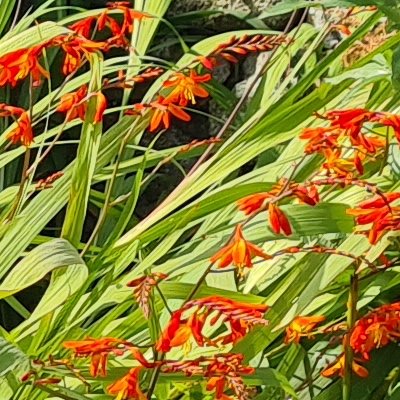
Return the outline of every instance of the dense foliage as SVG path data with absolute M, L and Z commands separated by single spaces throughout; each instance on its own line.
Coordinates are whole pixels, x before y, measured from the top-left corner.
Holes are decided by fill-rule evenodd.
M 19 19 L 13 0 L 2 3 L 0 50 L 0 168 L 0 400 L 82 399 L 258 399 L 400 399 L 399 367 L 400 311 L 399 245 L 400 219 L 399 157 L 400 127 L 397 13 L 398 7 L 390 2 L 327 1 L 324 5 L 349 7 L 325 11 L 327 22 L 320 28 L 304 21 L 309 8 L 324 2 L 282 2 L 258 17 L 236 14 L 250 29 L 213 35 L 191 35 L 188 26 L 209 16 L 201 12 L 165 18 L 171 0 L 111 2 L 103 9 L 87 10 L 48 0 Z M 234 76 L 250 59 L 258 64 L 239 97 L 221 77 L 221 70 Z M 293 12 L 283 32 L 268 30 L 263 17 Z M 193 141 L 181 142 L 191 131 Z M 332 47 L 327 44 L 332 37 L 339 38 Z

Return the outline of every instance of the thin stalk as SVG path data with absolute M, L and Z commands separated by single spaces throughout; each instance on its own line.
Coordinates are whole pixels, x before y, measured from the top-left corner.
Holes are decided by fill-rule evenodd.
M 21 179 L 18 192 L 14 204 L 10 213 L 6 220 L 12 221 L 15 216 L 18 212 L 23 201 L 24 194 L 25 190 L 25 186 L 28 177 L 27 172 L 29 166 L 31 150 L 28 146 L 25 152 L 22 171 Z M 30 77 L 29 92 L 29 115 L 30 121 L 32 121 L 33 101 L 33 78 L 31 73 Z
M 30 148 L 26 148 L 24 159 L 22 172 L 21 179 L 18 192 L 11 211 L 10 212 L 7 218 L 8 221 L 12 221 L 18 211 L 22 197 L 23 197 L 24 190 L 26 179 L 27 181 L 27 176 L 26 172 L 29 166 L 30 156 L 31 152 Z
M 350 339 L 356 320 L 357 309 L 358 291 L 358 276 L 355 271 L 351 278 L 349 294 L 347 305 L 347 319 L 348 331 L 344 338 L 344 347 L 345 361 L 343 383 L 342 396 L 343 394 L 343 400 L 351 400 L 352 369 L 353 357 L 353 353 L 352 349 L 350 345 Z
M 160 297 L 164 304 L 165 307 L 171 316 L 173 313 L 167 302 L 167 300 L 163 293 L 162 292 L 158 284 L 156 284 L 155 287 Z
M 386 140 L 384 153 L 382 161 L 378 175 L 381 176 L 383 172 L 385 165 L 386 165 L 389 153 L 390 140 L 389 135 L 389 127 L 387 127 L 386 132 Z
M 80 255 L 82 257 L 85 255 L 94 241 L 104 222 L 106 218 L 110 205 L 111 201 L 112 191 L 117 175 L 118 171 L 127 142 L 131 133 L 131 129 L 121 142 L 120 149 L 119 149 L 112 173 L 112 175 L 107 188 L 105 200 L 103 207 L 101 210 L 98 220 L 94 228 L 90 237 L 82 251 Z

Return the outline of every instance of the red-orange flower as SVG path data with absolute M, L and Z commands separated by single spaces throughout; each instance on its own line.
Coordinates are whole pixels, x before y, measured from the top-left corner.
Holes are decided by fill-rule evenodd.
M 68 341 L 63 343 L 65 348 L 74 350 L 76 357 L 91 357 L 90 374 L 95 377 L 98 376 L 106 376 L 107 372 L 107 362 L 109 354 L 113 353 L 117 355 L 122 355 L 125 351 L 118 346 L 125 344 L 124 342 L 118 339 L 112 338 L 105 338 L 99 339 L 87 338 L 86 340 L 78 341 Z
M 33 134 L 29 112 L 25 111 L 20 116 L 17 121 L 17 127 L 16 127 L 8 133 L 7 138 L 11 140 L 11 142 L 15 144 L 19 142 L 24 146 L 28 147 L 32 144 L 33 140 Z
M 350 344 L 355 353 L 360 353 L 367 361 L 369 358 L 369 354 L 372 350 L 383 347 L 394 341 L 400 341 L 400 302 L 399 302 L 379 307 L 357 321 L 350 337 Z
M 187 303 L 180 309 L 174 312 L 169 323 L 163 332 L 161 337 L 156 344 L 156 350 L 163 352 L 168 352 L 171 348 L 186 344 L 192 336 L 199 346 L 210 345 L 214 345 L 219 341 L 224 344 L 237 342 L 241 338 L 255 325 L 260 324 L 264 325 L 268 322 L 263 318 L 263 314 L 267 311 L 268 306 L 264 305 L 256 305 L 236 302 L 232 300 L 217 296 L 211 296 L 205 298 L 193 300 Z M 211 325 L 216 324 L 221 316 L 223 316 L 224 323 L 230 328 L 230 332 L 225 335 L 219 337 L 215 340 L 211 340 L 203 335 L 202 330 L 206 321 Z M 217 314 L 211 318 L 209 318 L 213 312 Z M 191 311 L 190 316 L 186 315 Z
M 80 118 L 83 122 L 85 118 L 88 105 L 89 98 L 93 95 L 96 99 L 96 111 L 93 122 L 96 123 L 101 122 L 103 117 L 104 112 L 107 107 L 107 100 L 102 92 L 98 92 L 88 95 L 88 90 L 87 85 L 83 85 L 77 90 L 79 91 L 69 93 L 62 96 L 60 103 L 56 110 L 60 112 L 66 113 L 66 118 L 68 122 L 76 118 Z
M 345 356 L 343 353 L 336 361 L 330 365 L 324 370 L 321 373 L 322 376 L 329 378 L 339 375 L 340 377 L 344 377 L 345 361 Z M 366 378 L 368 375 L 368 370 L 364 367 L 356 362 L 357 360 L 352 360 L 352 369 L 355 374 L 362 378 Z
M 98 376 L 106 376 L 107 372 L 107 363 L 109 354 L 120 355 L 124 354 L 125 351 L 130 351 L 134 358 L 140 362 L 144 367 L 152 366 L 144 357 L 136 347 L 135 347 L 129 342 L 109 337 L 98 339 L 88 338 L 81 341 L 68 341 L 63 343 L 65 348 L 73 350 L 76 357 L 91 357 L 90 374 L 95 377 Z
M 146 400 L 147 398 L 141 390 L 140 387 L 139 376 L 141 367 L 137 367 L 131 369 L 128 374 L 123 377 L 107 387 L 108 394 L 116 396 L 116 400 Z
M 163 83 L 163 86 L 167 88 L 172 88 L 172 90 L 165 98 L 166 102 L 176 103 L 184 107 L 189 103 L 196 104 L 196 97 L 205 98 L 210 94 L 207 91 L 201 84 L 211 80 L 211 74 L 198 75 L 195 70 L 191 69 L 188 76 L 181 72 L 174 73 L 168 80 Z
M 393 192 L 384 194 L 381 196 L 376 196 L 369 200 L 363 202 L 356 208 L 347 210 L 347 213 L 356 217 L 356 224 L 363 225 L 373 223 L 368 235 L 370 243 L 374 244 L 382 237 L 385 232 L 392 230 L 400 230 L 400 207 L 393 207 L 389 204 L 400 198 L 400 193 Z
M 308 338 L 312 337 L 312 332 L 316 326 L 325 320 L 325 316 L 299 316 L 294 319 L 286 329 L 285 344 L 293 343 L 299 343 L 302 337 L 308 337 Z
M 210 261 L 214 263 L 218 261 L 218 268 L 224 268 L 232 264 L 241 270 L 245 267 L 249 268 L 253 267 L 252 258 L 258 256 L 269 260 L 271 257 L 265 253 L 261 248 L 245 240 L 240 223 L 236 227 L 234 236 L 230 244 L 224 247 L 211 257 Z
M 232 400 L 232 397 L 224 394 L 224 391 L 229 388 L 234 392 L 238 399 L 247 399 L 247 389 L 243 382 L 242 375 L 247 375 L 255 373 L 255 369 L 249 366 L 243 365 L 244 358 L 242 354 L 218 354 L 211 357 L 201 357 L 193 360 L 175 361 L 164 361 L 161 365 L 161 371 L 164 373 L 183 373 L 188 376 L 202 376 L 208 378 L 206 390 L 215 391 L 215 400 Z
M 341 157 L 341 151 L 337 150 L 325 149 L 323 153 L 325 157 L 325 161 L 322 165 L 322 171 L 326 172 L 327 175 L 336 177 L 345 178 L 351 178 L 356 170 L 356 163 L 354 159 L 346 159 Z
M 326 113 L 326 118 L 331 121 L 331 125 L 349 131 L 350 137 L 356 138 L 359 133 L 364 123 L 371 120 L 376 114 L 365 109 L 350 109 L 348 110 L 333 110 Z
M 29 112 L 22 108 L 6 105 L 8 104 L 0 103 L 0 117 L 13 117 L 16 121 L 17 126 L 8 133 L 7 137 L 11 142 L 15 144 L 19 142 L 24 146 L 29 147 L 33 141 L 33 132 Z
M 122 34 L 132 33 L 133 29 L 133 23 L 135 19 L 139 21 L 145 18 L 151 18 L 150 14 L 138 11 L 131 9 L 131 3 L 126 1 L 118 1 L 114 2 L 108 2 L 107 5 L 108 9 L 122 10 L 124 18 L 121 30 Z
M 299 137 L 302 139 L 309 140 L 305 148 L 305 152 L 309 154 L 310 153 L 319 152 L 324 149 L 329 148 L 334 149 L 338 147 L 338 139 L 340 135 L 340 130 L 336 128 L 328 127 L 307 127 L 309 128 L 304 128 L 302 132 Z
M 79 118 L 84 121 L 87 108 L 87 102 L 83 100 L 87 97 L 87 92 L 88 90 L 87 85 L 83 85 L 75 92 L 68 93 L 62 96 L 59 105 L 55 111 L 66 113 L 66 118 L 68 122 L 76 118 Z
M 271 198 L 271 194 L 268 192 L 262 192 L 264 193 L 259 193 L 251 195 L 248 196 L 242 199 L 237 202 L 238 206 L 238 208 L 242 211 L 247 215 L 253 214 L 253 213 L 258 211 L 262 208 L 264 203 L 266 200 Z
M 70 29 L 87 39 L 90 39 L 92 36 L 92 29 L 95 25 L 99 31 L 103 31 L 107 26 L 109 28 L 113 36 L 118 36 L 122 34 L 121 28 L 115 19 L 107 15 L 107 13 L 103 13 L 99 16 L 90 16 L 75 23 L 69 26 L 69 30 Z
M 394 133 L 398 141 L 400 142 L 400 116 L 395 114 L 385 113 L 377 113 L 377 114 L 374 119 L 374 121 L 376 121 L 385 126 L 392 127 L 394 131 Z
M 101 91 L 94 93 L 94 95 L 96 99 L 96 111 L 93 122 L 98 123 L 102 121 L 103 117 L 103 115 L 107 107 L 107 100 L 103 93 Z
M 269 222 L 272 229 L 274 233 L 278 234 L 282 233 L 288 236 L 292 233 L 291 225 L 288 219 L 282 210 L 274 203 L 269 203 L 268 212 L 269 210 Z
M 0 57 L 0 86 L 3 86 L 9 82 L 13 87 L 21 80 L 25 78 L 31 73 L 34 85 L 38 85 L 40 82 L 42 77 L 49 78 L 49 73 L 40 65 L 39 60 L 40 56 L 45 45 L 39 45 L 34 47 L 21 49 L 6 54 Z
M 340 110 L 331 111 L 326 114 L 326 118 L 331 121 L 331 126 L 335 128 L 339 128 L 344 130 L 350 139 L 351 143 L 355 146 L 362 146 L 367 152 L 374 153 L 378 150 L 377 149 L 385 145 L 386 142 L 374 136 L 367 136 L 361 132 L 361 130 L 365 122 L 373 122 L 376 117 L 376 113 L 363 109 L 351 109 L 349 110 Z
M 79 69 L 82 64 L 82 61 L 84 57 L 88 59 L 90 58 L 90 54 L 102 50 L 107 50 L 108 46 L 105 42 L 95 42 L 91 40 L 81 37 L 74 35 L 65 35 L 54 38 L 50 41 L 51 45 L 55 46 L 59 46 L 65 53 L 65 57 L 62 70 L 65 75 L 67 75 L 75 72 Z
M 157 100 L 149 104 L 135 104 L 133 110 L 128 110 L 124 113 L 127 115 L 137 115 L 141 112 L 145 110 L 150 110 L 151 116 L 151 120 L 149 130 L 150 132 L 154 132 L 161 128 L 169 129 L 171 124 L 171 115 L 181 120 L 186 122 L 190 121 L 191 117 L 180 107 L 167 101 L 163 97 L 159 96 Z

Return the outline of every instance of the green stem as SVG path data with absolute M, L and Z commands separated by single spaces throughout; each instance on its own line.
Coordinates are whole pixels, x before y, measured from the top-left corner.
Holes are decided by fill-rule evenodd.
M 344 344 L 345 364 L 344 368 L 343 389 L 343 400 L 351 400 L 352 369 L 353 357 L 353 353 L 352 349 L 350 345 L 350 338 L 355 324 L 357 311 L 358 289 L 358 276 L 356 272 L 351 276 L 349 295 L 347 305 L 347 319 L 348 331 L 344 339 Z
M 25 153 L 22 172 L 21 179 L 18 192 L 15 201 L 7 219 L 8 221 L 12 221 L 19 209 L 24 192 L 25 184 L 27 179 L 27 175 L 26 172 L 29 166 L 30 155 L 31 151 L 28 147 L 25 152 Z
M 111 201 L 112 191 L 117 175 L 123 154 L 130 135 L 131 131 L 129 131 L 122 141 L 120 147 L 109 184 L 107 190 L 104 204 L 95 227 L 94 228 L 90 237 L 82 251 L 80 255 L 82 257 L 85 255 L 94 241 L 104 222 L 106 218 L 109 208 Z

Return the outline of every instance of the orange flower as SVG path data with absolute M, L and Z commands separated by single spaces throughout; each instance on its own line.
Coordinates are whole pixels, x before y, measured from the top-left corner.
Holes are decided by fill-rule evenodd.
M 196 101 L 195 97 L 206 98 L 209 94 L 205 88 L 201 84 L 211 80 L 211 74 L 198 75 L 195 70 L 191 69 L 188 76 L 181 72 L 174 73 L 168 80 L 163 83 L 163 86 L 167 88 L 173 88 L 165 100 L 169 103 L 177 103 L 181 106 L 185 107 L 190 102 L 196 105 Z
M 122 32 L 121 28 L 115 19 L 107 15 L 104 11 L 100 16 L 96 17 L 94 16 L 90 16 L 73 24 L 68 28 L 87 39 L 90 39 L 92 35 L 92 28 L 97 24 L 98 31 L 102 31 L 105 27 L 109 28 L 113 36 L 121 36 Z
M 332 364 L 328 366 L 325 370 L 322 371 L 321 375 L 327 378 L 330 378 L 338 375 L 343 378 L 344 377 L 345 359 L 345 355 L 343 354 Z M 362 378 L 366 378 L 368 375 L 368 370 L 364 367 L 357 363 L 358 360 L 353 360 L 352 365 L 352 369 L 355 374 Z
M 351 138 L 356 138 L 360 132 L 361 129 L 364 123 L 373 119 L 376 114 L 367 110 L 363 109 L 351 109 L 347 110 L 334 110 L 326 113 L 326 118 L 331 121 L 331 125 L 348 131 Z
M 242 199 L 237 202 L 239 210 L 243 211 L 246 215 L 249 215 L 260 210 L 264 204 L 265 200 L 271 198 L 271 194 L 268 192 L 263 192 L 265 193 L 260 193 L 248 196 Z
M 281 209 L 274 203 L 269 203 L 269 209 L 268 207 L 269 215 L 269 222 L 272 229 L 274 233 L 279 234 L 282 232 L 286 235 L 291 235 L 292 231 L 290 223 L 288 219 Z
M 308 338 L 312 337 L 312 332 L 316 326 L 325 320 L 325 316 L 309 316 L 311 317 L 303 316 L 297 316 L 286 329 L 285 345 L 293 342 L 295 343 L 299 343 L 302 337 L 308 337 Z
M 202 330 L 207 320 L 210 325 L 214 325 L 222 314 L 224 318 L 224 322 L 230 327 L 231 331 L 225 335 L 218 338 L 223 344 L 234 343 L 246 334 L 253 326 L 259 324 L 264 325 L 268 323 L 263 317 L 263 315 L 269 307 L 265 305 L 256 305 L 236 302 L 232 300 L 217 296 L 210 296 L 205 298 L 190 301 L 181 308 L 173 313 L 170 321 L 161 336 L 156 345 L 157 351 L 168 352 L 172 348 L 186 344 L 192 336 L 199 346 L 210 345 L 215 345 L 216 342 L 211 340 L 203 335 Z M 191 310 L 191 314 L 188 318 L 184 315 Z M 209 318 L 213 312 L 217 315 Z
M 124 17 L 124 19 L 121 31 L 123 33 L 121 34 L 132 33 L 133 29 L 133 23 L 135 19 L 139 21 L 145 18 L 151 18 L 151 15 L 147 13 L 141 12 L 131 9 L 131 2 L 125 1 L 116 1 L 114 2 L 108 2 L 107 5 L 108 9 L 122 10 Z
M 329 148 L 333 149 L 338 147 L 338 139 L 340 134 L 340 130 L 336 128 L 328 127 L 309 127 L 304 129 L 299 137 L 302 139 L 309 140 L 305 148 L 305 152 L 309 154 L 310 153 L 319 152 L 324 149 Z
M 190 115 L 185 112 L 182 108 L 178 106 L 168 102 L 163 97 L 159 96 L 157 100 L 149 104 L 134 104 L 134 110 L 128 110 L 124 113 L 127 115 L 137 115 L 141 112 L 145 110 L 150 109 L 151 115 L 151 120 L 149 130 L 150 132 L 154 132 L 161 128 L 169 129 L 171 124 L 171 115 L 183 121 L 187 122 L 191 119 Z
M 254 374 L 255 370 L 254 368 L 242 365 L 244 357 L 240 354 L 229 354 L 225 355 L 216 356 L 213 362 L 208 365 L 204 375 L 205 377 L 209 377 L 206 387 L 207 391 L 215 391 L 215 400 L 231 400 L 231 397 L 224 394 L 225 386 L 233 391 L 237 398 L 242 398 L 243 399 L 247 398 L 246 388 L 241 375 L 245 375 Z
M 369 358 L 369 354 L 372 350 L 383 347 L 394 341 L 400 341 L 400 302 L 382 306 L 374 310 L 356 322 L 356 324 L 350 336 L 350 344 L 354 351 L 355 352 L 361 354 L 367 361 Z
M 354 159 L 347 159 L 341 158 L 341 152 L 337 150 L 333 151 L 329 149 L 323 150 L 323 152 L 326 159 L 322 166 L 322 170 L 326 172 L 330 176 L 332 175 L 336 177 L 348 178 L 352 177 L 356 167 Z
M 261 248 L 245 240 L 243 236 L 241 225 L 240 224 L 236 226 L 234 237 L 231 242 L 231 243 L 219 250 L 210 260 L 213 264 L 218 261 L 218 268 L 224 268 L 232 264 L 241 270 L 245 267 L 249 268 L 253 267 L 252 258 L 258 256 L 269 260 L 271 257 L 265 253 Z
M 31 74 L 35 86 L 40 83 L 42 77 L 49 78 L 49 73 L 40 65 L 39 60 L 40 56 L 45 45 L 40 45 L 30 48 L 20 49 L 4 55 L 0 57 L 0 86 L 3 86 L 9 83 L 14 87 L 21 80 L 25 78 L 30 74 Z
M 85 119 L 89 96 L 96 96 L 96 111 L 93 122 L 96 123 L 101 122 L 105 110 L 107 106 L 107 101 L 105 97 L 102 92 L 95 93 L 88 96 L 88 90 L 87 85 L 83 85 L 77 90 L 79 91 L 69 93 L 62 96 L 60 103 L 56 110 L 60 112 L 66 113 L 66 120 L 70 121 L 76 118 L 80 118 L 83 122 Z
M 372 226 L 369 232 L 369 240 L 371 244 L 375 244 L 382 236 L 386 232 L 392 230 L 400 230 L 400 207 L 391 207 L 390 203 L 400 198 L 400 193 L 394 192 L 390 193 L 387 193 L 382 196 L 377 196 L 360 204 L 358 208 L 347 210 L 347 213 L 356 217 L 356 224 L 363 225 L 372 223 Z
M 202 330 L 205 321 L 206 315 L 198 315 L 194 314 L 185 320 L 182 315 L 184 310 L 177 310 L 172 314 L 171 319 L 161 336 L 156 345 L 156 350 L 162 352 L 169 352 L 173 347 L 177 347 L 188 344 L 190 339 L 193 337 L 196 342 L 199 346 L 203 346 L 206 344 L 204 343 L 211 344 L 213 343 L 202 335 Z
M 193 360 L 175 361 L 166 361 L 161 364 L 161 371 L 164 373 L 183 373 L 187 376 L 202 376 L 208 378 L 206 389 L 215 391 L 215 400 L 230 400 L 233 398 L 224 394 L 224 390 L 228 388 L 232 390 L 238 398 L 246 398 L 246 387 L 243 381 L 242 375 L 254 374 L 255 369 L 249 366 L 243 365 L 244 358 L 242 354 L 226 354 L 217 354 L 210 358 L 202 357 Z
M 96 98 L 96 111 L 93 122 L 95 123 L 99 123 L 103 120 L 103 115 L 107 107 L 107 102 L 106 98 L 103 93 L 100 91 L 93 94 Z
M 18 107 L 10 106 L 4 103 L 0 103 L 0 117 L 12 117 L 16 120 L 17 126 L 8 133 L 7 137 L 11 142 L 15 144 L 19 142 L 24 146 L 29 147 L 33 141 L 33 133 L 30 116 L 28 112 L 22 108 Z
M 86 38 L 90 38 L 91 37 L 91 33 L 92 27 L 96 24 L 97 18 L 94 16 L 90 16 L 77 22 L 67 27 L 69 28 L 69 29 Z
M 384 146 L 385 142 L 378 138 L 367 136 L 361 133 L 361 130 L 365 122 L 373 122 L 376 117 L 376 113 L 363 109 L 351 109 L 349 110 L 341 110 L 331 111 L 326 114 L 326 118 L 331 121 L 331 126 L 334 128 L 339 128 L 344 130 L 349 137 L 352 144 L 356 146 L 361 146 L 366 149 L 367 152 L 375 153 L 378 147 Z
M 65 75 L 71 74 L 75 72 L 79 69 L 82 64 L 82 60 L 84 57 L 88 59 L 90 58 L 90 54 L 96 52 L 100 50 L 107 50 L 108 46 L 105 42 L 95 42 L 90 40 L 83 37 L 79 37 L 75 35 L 65 35 L 54 38 L 50 43 L 54 46 L 59 46 L 65 53 L 65 57 L 62 70 Z
M 398 115 L 387 113 L 378 113 L 374 119 L 376 121 L 385 126 L 392 127 L 394 131 L 394 133 L 398 141 L 400 142 L 400 116 Z
M 141 390 L 140 387 L 139 376 L 141 367 L 137 367 L 131 369 L 128 374 L 123 377 L 107 387 L 108 394 L 116 396 L 116 400 L 128 400 L 132 399 L 139 400 L 146 400 L 147 398 Z
M 62 96 L 60 103 L 56 110 L 59 112 L 66 113 L 66 118 L 68 122 L 76 118 L 79 118 L 84 121 L 87 108 L 87 102 L 83 100 L 86 98 L 88 89 L 87 85 L 83 85 L 75 92 L 68 93 Z
M 390 213 L 390 203 L 400 198 L 400 192 L 389 192 L 391 193 L 386 193 L 381 196 L 377 195 L 372 198 L 360 203 L 358 208 L 352 209 L 348 209 L 347 213 L 356 217 L 357 224 L 368 224 L 378 220 Z
M 75 356 L 80 357 L 91 357 L 90 374 L 95 377 L 98 376 L 106 376 L 107 372 L 107 363 L 109 354 L 122 355 L 126 351 L 130 351 L 134 358 L 144 366 L 148 367 L 153 366 L 143 356 L 141 352 L 129 342 L 109 337 L 104 337 L 106 338 L 98 339 L 88 338 L 81 341 L 68 341 L 63 344 L 65 348 L 73 350 L 75 352 Z

